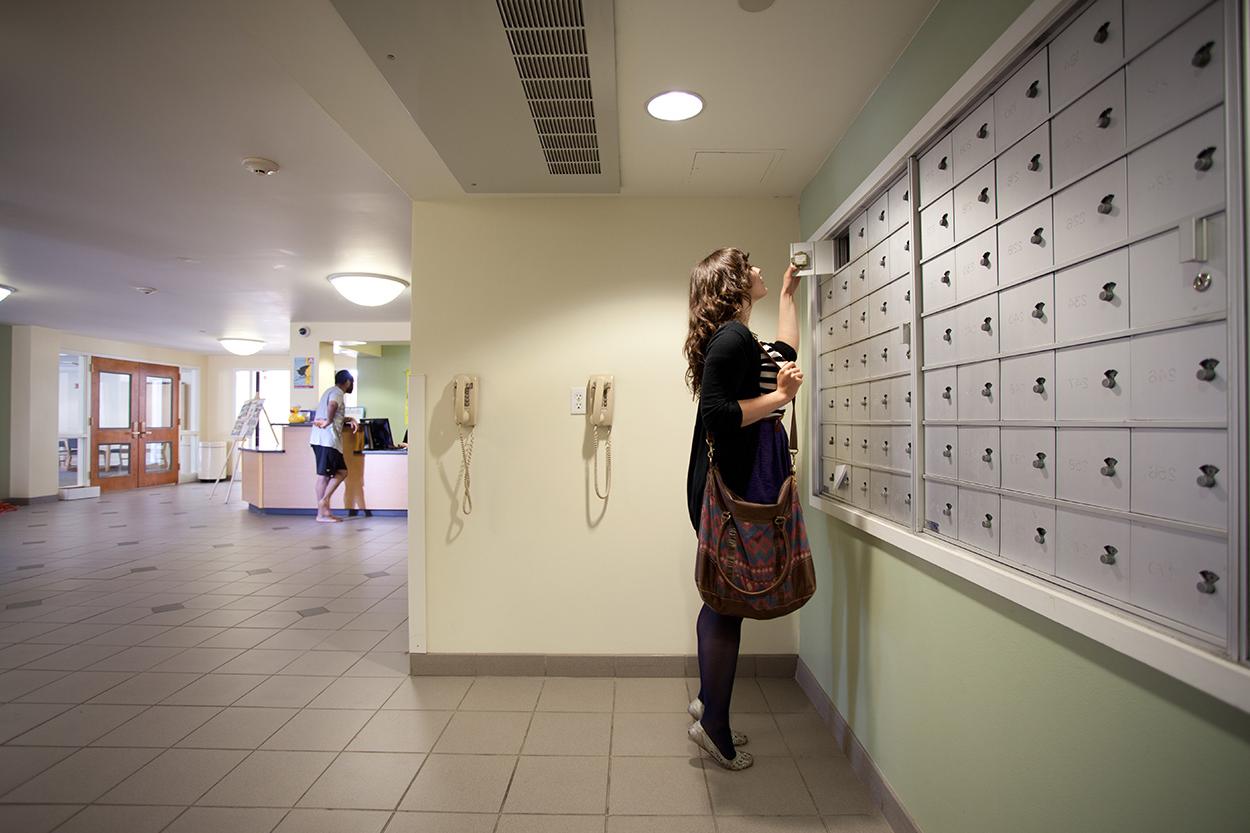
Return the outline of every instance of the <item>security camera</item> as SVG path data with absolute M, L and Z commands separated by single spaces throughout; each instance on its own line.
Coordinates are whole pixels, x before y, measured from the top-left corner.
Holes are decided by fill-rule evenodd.
M 298 334 L 303 337 L 307 337 L 311 332 L 309 328 L 305 326 L 298 327 Z

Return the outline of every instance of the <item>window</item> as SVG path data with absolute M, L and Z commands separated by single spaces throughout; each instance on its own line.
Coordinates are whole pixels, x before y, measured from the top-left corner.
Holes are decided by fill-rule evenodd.
M 265 415 L 270 424 L 285 424 L 289 416 L 291 381 L 290 370 L 250 370 L 235 370 L 235 391 L 233 415 L 237 415 L 245 402 L 257 396 L 265 400 Z M 265 450 L 279 449 L 280 445 L 269 427 L 258 424 L 250 441 L 253 447 Z

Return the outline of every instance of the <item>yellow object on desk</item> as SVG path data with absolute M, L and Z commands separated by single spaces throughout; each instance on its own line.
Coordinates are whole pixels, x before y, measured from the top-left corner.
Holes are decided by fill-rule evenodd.
M 288 419 L 288 424 L 302 424 L 307 422 L 307 418 L 300 410 L 298 406 L 292 406 L 290 409 L 290 413 Z

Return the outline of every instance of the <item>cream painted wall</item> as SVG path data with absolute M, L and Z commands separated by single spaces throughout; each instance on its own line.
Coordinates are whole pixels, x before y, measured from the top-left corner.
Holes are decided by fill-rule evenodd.
M 130 342 L 102 339 L 41 327 L 14 325 L 12 331 L 10 428 L 12 440 L 8 495 L 17 498 L 34 498 L 54 495 L 58 488 L 56 447 L 58 403 L 57 367 L 59 353 L 73 353 L 179 366 L 203 368 L 206 356 L 198 354 Z
M 12 356 L 10 418 L 11 442 L 9 496 L 21 499 L 42 497 L 55 494 L 58 487 L 57 470 L 58 332 L 47 328 L 15 325 L 12 329 Z
M 493 199 L 414 204 L 414 281 L 411 337 L 413 382 L 426 373 L 426 500 L 410 512 L 424 512 L 428 650 L 433 653 L 482 652 L 502 653 L 693 654 L 693 623 L 700 603 L 693 582 L 694 535 L 686 511 L 685 482 L 695 407 L 683 379 L 689 270 L 717 246 L 740 245 L 763 267 L 771 292 L 751 324 L 766 338 L 775 334 L 776 298 L 790 243 L 799 233 L 794 199 L 570 199 Z M 613 373 L 617 384 L 612 493 L 606 506 L 593 494 L 590 432 L 584 417 L 569 415 L 569 388 L 584 385 L 590 373 Z M 472 465 L 474 513 L 465 518 L 457 509 L 461 454 L 448 396 L 454 373 L 479 374 L 482 394 Z M 745 626 L 743 651 L 793 653 L 797 647 L 797 616 Z M 419 564 L 419 544 L 410 539 L 411 552 Z

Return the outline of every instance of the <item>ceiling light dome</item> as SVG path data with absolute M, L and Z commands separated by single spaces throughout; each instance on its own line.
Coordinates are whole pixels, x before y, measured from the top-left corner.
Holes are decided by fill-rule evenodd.
M 703 108 L 704 104 L 703 99 L 697 94 L 685 91 L 669 91 L 655 96 L 647 103 L 647 111 L 655 118 L 667 121 L 680 121 L 689 119 L 699 114 Z
M 371 307 L 384 305 L 398 297 L 409 285 L 407 281 L 392 276 L 373 273 L 352 273 L 335 273 L 328 276 L 328 280 L 343 297 L 354 304 Z
M 13 288 L 5 285 L 0 285 L 0 301 L 4 300 L 11 295 L 17 291 Z
M 264 345 L 264 341 L 253 339 L 227 338 L 222 338 L 218 341 L 224 348 L 235 355 L 246 356 L 257 353 Z

